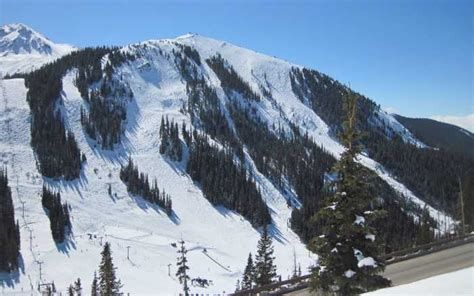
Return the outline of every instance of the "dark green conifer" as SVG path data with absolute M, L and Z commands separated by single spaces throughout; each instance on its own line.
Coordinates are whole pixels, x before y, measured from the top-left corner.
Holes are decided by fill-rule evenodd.
M 255 280 L 255 267 L 253 262 L 252 255 L 253 254 L 249 253 L 247 264 L 245 268 L 241 283 L 241 289 L 243 290 L 247 290 L 252 288 L 254 284 Z
M 311 245 L 311 249 L 319 255 L 319 265 L 314 269 L 311 285 L 313 289 L 321 290 L 338 295 L 354 295 L 390 285 L 390 281 L 379 275 L 384 268 L 384 263 L 379 259 L 380 243 L 376 236 L 375 230 L 371 225 L 373 220 L 381 216 L 382 212 L 373 209 L 369 206 L 375 199 L 371 192 L 372 174 L 355 160 L 361 148 L 356 144 L 359 137 L 356 126 L 356 100 L 355 96 L 348 96 L 346 106 L 347 118 L 341 138 L 342 142 L 346 148 L 334 168 L 337 178 L 328 189 L 328 196 L 323 200 L 323 205 L 315 216 L 321 231 L 320 236 L 316 237 Z
M 82 287 L 80 278 L 79 278 L 75 281 L 74 286 L 74 292 L 75 292 L 77 296 L 81 296 L 82 294 Z
M 276 267 L 274 263 L 275 258 L 273 255 L 274 250 L 273 249 L 272 240 L 268 233 L 267 227 L 264 226 L 262 234 L 257 247 L 257 253 L 255 261 L 255 281 L 257 286 L 261 286 L 266 285 L 272 283 L 273 279 L 277 276 L 276 271 Z
M 72 284 L 70 285 L 69 286 L 67 290 L 67 295 L 70 296 L 74 296 L 74 288 Z
M 188 280 L 189 282 L 190 278 L 187 274 L 189 267 L 187 263 L 187 256 L 186 258 L 187 251 L 184 240 L 181 240 L 179 243 L 178 253 L 179 255 L 177 258 L 177 264 L 178 270 L 177 268 L 176 276 L 178 277 L 179 281 L 183 286 L 183 291 L 185 294 L 185 296 L 189 296 L 189 291 L 190 289 L 188 285 Z
M 20 236 L 18 222 L 15 223 L 15 215 L 11 192 L 11 189 L 8 184 L 8 178 L 6 169 L 1 169 L 0 172 L 0 272 L 10 272 L 16 270 L 18 267 L 18 263 L 17 259 L 20 254 Z
M 122 285 L 119 279 L 117 279 L 116 272 L 116 268 L 113 263 L 111 254 L 110 245 L 107 241 L 104 246 L 103 250 L 101 254 L 102 258 L 101 262 L 99 266 L 99 273 L 98 288 L 100 296 L 110 296 L 119 295 Z
M 98 296 L 99 294 L 98 283 L 97 279 L 96 272 L 94 272 L 93 280 L 91 286 L 91 294 L 89 295 L 94 296 Z

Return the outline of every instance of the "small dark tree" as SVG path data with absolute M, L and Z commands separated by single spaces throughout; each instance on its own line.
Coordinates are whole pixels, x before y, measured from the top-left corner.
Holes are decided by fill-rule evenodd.
M 94 272 L 94 275 L 91 287 L 91 294 L 89 295 L 93 296 L 97 296 L 99 295 L 98 292 L 99 294 L 98 287 L 98 283 L 97 279 L 96 272 Z
M 79 277 L 74 284 L 74 290 L 77 296 L 81 296 L 82 294 L 82 290 L 81 281 Z
M 189 268 L 187 264 L 187 259 L 186 255 L 187 251 L 184 240 L 182 240 L 178 243 L 180 244 L 178 251 L 177 251 L 179 255 L 177 258 L 177 265 L 178 269 L 176 273 L 176 275 L 183 286 L 183 290 L 186 296 L 188 296 L 189 292 L 188 281 L 190 278 L 187 274 L 187 270 L 189 270 Z
M 74 296 L 74 289 L 73 285 L 69 285 L 67 292 L 67 295 L 70 296 Z
M 310 248 L 319 255 L 319 265 L 314 270 L 311 284 L 313 290 L 319 289 L 331 294 L 342 295 L 353 295 L 390 285 L 390 281 L 378 274 L 383 271 L 384 265 L 378 258 L 379 247 L 374 228 L 370 226 L 371 222 L 383 213 L 371 208 L 369 204 L 375 200 L 371 193 L 370 186 L 373 181 L 370 172 L 355 160 L 361 148 L 357 145 L 358 135 L 356 128 L 356 97 L 349 95 L 346 106 L 347 118 L 341 138 L 346 148 L 334 168 L 338 177 L 328 190 L 328 196 L 324 199 L 322 208 L 318 211 L 315 217 L 321 229 L 321 235 L 314 239 Z
M 273 255 L 274 249 L 273 251 L 272 240 L 268 233 L 267 227 L 264 226 L 262 234 L 258 244 L 255 266 L 255 281 L 257 286 L 261 286 L 266 285 L 271 283 L 276 276 L 276 267 L 273 262 L 275 258 Z
M 250 252 L 248 258 L 247 262 L 242 279 L 241 286 L 242 290 L 245 290 L 250 289 L 253 287 L 255 280 L 255 267 L 253 262 L 252 255 Z
M 113 263 L 111 254 L 110 245 L 107 241 L 101 254 L 102 258 L 99 268 L 99 295 L 117 295 L 120 293 L 120 289 L 122 285 L 120 281 L 116 276 L 116 268 Z
M 235 293 L 236 292 L 237 292 L 241 290 L 242 289 L 241 285 L 240 280 L 237 280 L 236 285 Z

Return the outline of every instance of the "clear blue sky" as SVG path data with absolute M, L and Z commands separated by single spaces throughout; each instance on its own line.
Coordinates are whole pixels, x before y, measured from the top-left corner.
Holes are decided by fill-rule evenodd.
M 169 38 L 191 32 L 223 40 L 319 70 L 345 83 L 349 82 L 354 89 L 368 96 L 386 108 L 391 108 L 403 115 L 421 117 L 444 115 L 464 116 L 474 112 L 473 77 L 474 62 L 473 57 L 473 1 L 384 1 L 380 0 L 352 1 L 144 1 L 81 0 L 46 1 L 0 0 L 1 23 L 22 22 L 32 27 L 56 42 L 73 44 L 77 46 L 98 45 L 121 45 L 148 39 Z

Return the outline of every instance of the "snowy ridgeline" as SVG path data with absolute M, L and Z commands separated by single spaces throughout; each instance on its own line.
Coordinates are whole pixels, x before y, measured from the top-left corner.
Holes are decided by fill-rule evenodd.
M 22 24 L 11 24 L 0 27 L 0 77 L 7 74 L 13 74 L 21 72 L 28 72 L 71 52 L 76 49 L 73 46 L 65 44 L 56 44 L 44 36 L 32 29 Z
M 362 294 L 367 296 L 398 295 L 451 295 L 455 295 L 459 296 L 464 295 L 469 296 L 474 294 L 474 267 L 468 268 L 445 274 L 436 276 L 408 284 L 398 286 L 384 289 L 376 290 L 378 291 Z
M 164 57 L 177 49 L 175 42 L 192 46 L 198 50 L 203 60 L 219 52 L 255 91 L 264 83 L 271 85 L 272 100 L 265 98 L 257 107 L 259 115 L 269 125 L 282 126 L 289 129 L 289 122 L 298 126 L 319 144 L 337 158 L 344 148 L 330 136 L 328 126 L 306 105 L 293 95 L 288 74 L 294 65 L 219 41 L 193 35 L 188 35 L 172 40 L 145 41 L 147 48 L 142 58 L 124 65 L 116 73 L 130 85 L 134 95 L 134 101 L 128 105 L 125 134 L 121 144 L 112 151 L 102 149 L 85 134 L 80 122 L 80 110 L 84 103 L 74 82 L 75 73 L 71 72 L 64 78 L 61 109 L 67 128 L 73 132 L 87 160 L 80 179 L 68 182 L 45 179 L 38 173 L 30 144 L 29 108 L 26 102 L 26 90 L 21 79 L 3 81 L 6 94 L 2 103 L 8 108 L 0 114 L 0 160 L 8 169 L 16 213 L 21 225 L 21 238 L 22 270 L 9 276 L 1 275 L 0 282 L 5 292 L 31 291 L 40 282 L 54 281 L 58 289 L 63 291 L 79 277 L 87 291 L 100 261 L 100 253 L 104 241 L 110 242 L 118 276 L 124 284 L 123 291 L 135 294 L 172 294 L 178 292 L 180 286 L 175 275 L 177 254 L 173 244 L 182 239 L 186 240 L 191 276 L 212 280 L 213 285 L 206 289 L 192 287 L 192 292 L 211 293 L 233 292 L 236 282 L 241 276 L 249 252 L 255 253 L 259 233 L 240 215 L 222 207 L 214 207 L 205 199 L 200 189 L 185 172 L 185 159 L 177 164 L 159 153 L 159 129 L 161 116 L 191 125 L 190 118 L 180 110 L 187 100 L 186 86 L 173 61 Z M 270 209 L 273 223 L 269 230 L 274 241 L 277 270 L 284 280 L 293 272 L 295 256 L 304 273 L 316 260 L 288 225 L 291 212 L 284 197 L 265 176 L 259 173 L 250 159 L 249 163 L 266 203 Z M 172 198 L 174 215 L 170 217 L 158 207 L 140 198 L 130 196 L 119 176 L 120 166 L 125 163 L 130 155 L 141 171 L 148 173 Z M 60 191 L 64 201 L 71 205 L 73 240 L 57 246 L 51 238 L 48 219 L 42 207 L 39 196 L 43 182 Z M 361 155 L 360 162 L 375 171 L 396 190 L 423 208 L 424 203 L 373 160 Z M 201 69 L 209 83 L 216 89 L 219 99 L 225 104 L 225 94 L 215 73 L 203 62 Z M 428 206 L 431 215 L 441 223 L 452 224 L 452 220 Z M 401 128 L 393 128 L 412 143 L 414 138 Z M 137 47 L 127 46 L 124 51 L 142 50 Z M 383 114 L 387 122 L 397 121 L 389 115 Z M 25 215 L 21 216 L 23 202 Z M 110 185 L 112 194 L 107 193 Z

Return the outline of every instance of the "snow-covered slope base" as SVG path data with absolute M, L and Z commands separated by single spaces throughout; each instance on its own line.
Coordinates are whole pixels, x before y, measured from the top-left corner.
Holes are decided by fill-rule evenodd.
M 161 116 L 165 115 L 179 123 L 183 121 L 191 125 L 189 116 L 180 111 L 187 101 L 186 86 L 173 60 L 173 50 L 179 50 L 176 42 L 196 48 L 203 60 L 219 52 L 233 67 L 238 74 L 257 92 L 263 84 L 272 91 L 272 98 L 262 97 L 262 101 L 255 105 L 258 115 L 270 125 L 281 126 L 289 130 L 289 123 L 293 123 L 313 138 L 315 142 L 338 158 L 344 148 L 330 136 L 329 128 L 313 110 L 293 95 L 289 73 L 295 65 L 215 40 L 193 35 L 188 35 L 172 40 L 157 40 L 126 47 L 123 51 L 140 52 L 139 58 L 120 67 L 114 74 L 130 86 L 135 98 L 127 106 L 127 122 L 122 143 L 112 151 L 102 150 L 96 143 L 86 136 L 80 123 L 80 110 L 85 104 L 73 82 L 75 74 L 73 70 L 63 78 L 63 89 L 60 107 L 67 126 L 74 134 L 87 161 L 78 180 L 70 182 L 42 178 L 36 168 L 36 162 L 30 146 L 29 108 L 25 100 L 26 90 L 21 79 L 3 81 L 2 110 L 0 117 L 0 160 L 8 169 L 16 213 L 21 225 L 21 239 L 22 269 L 17 273 L 0 276 L 0 284 L 4 292 L 37 291 L 38 284 L 54 281 L 57 289 L 62 292 L 79 277 L 87 292 L 100 260 L 100 252 L 105 241 L 110 241 L 118 276 L 124 284 L 123 291 L 130 294 L 170 295 L 179 293 L 180 286 L 175 276 L 177 252 L 172 244 L 182 239 L 186 242 L 191 276 L 212 280 L 212 285 L 207 289 L 192 287 L 192 292 L 211 294 L 234 291 L 236 282 L 241 276 L 249 252 L 255 253 L 259 232 L 237 213 L 210 204 L 197 186 L 185 172 L 185 159 L 179 164 L 159 154 L 159 129 Z M 277 271 L 285 280 L 292 272 L 295 258 L 304 273 L 315 260 L 289 226 L 291 212 L 284 197 L 271 182 L 257 171 L 251 159 L 247 157 L 248 167 L 252 170 L 266 203 L 270 207 L 273 223 L 269 229 L 274 241 Z M 125 163 L 130 155 L 141 171 L 158 180 L 158 186 L 171 195 L 175 214 L 170 218 L 159 208 L 141 199 L 130 196 L 119 177 L 120 165 Z M 43 182 L 61 191 L 61 197 L 71 205 L 73 236 L 68 243 L 57 246 L 52 239 L 47 216 L 41 205 L 40 194 Z M 422 207 L 424 203 L 371 159 L 361 155 L 360 162 L 377 172 L 387 183 Z M 227 98 L 214 72 L 203 62 L 199 70 L 225 106 Z M 412 143 L 417 141 L 400 128 L 396 128 Z M 439 218 L 443 215 L 429 206 L 433 218 Z M 442 223 L 452 223 L 451 219 L 437 219 Z M 388 122 L 397 121 L 386 114 Z M 112 197 L 108 193 L 109 183 L 113 192 Z
M 474 291 L 474 267 L 468 268 L 445 274 L 418 281 L 413 283 L 379 290 L 370 293 L 362 294 L 367 296 L 396 295 L 453 295 L 459 295 L 457 296 L 466 295 L 473 295 Z

